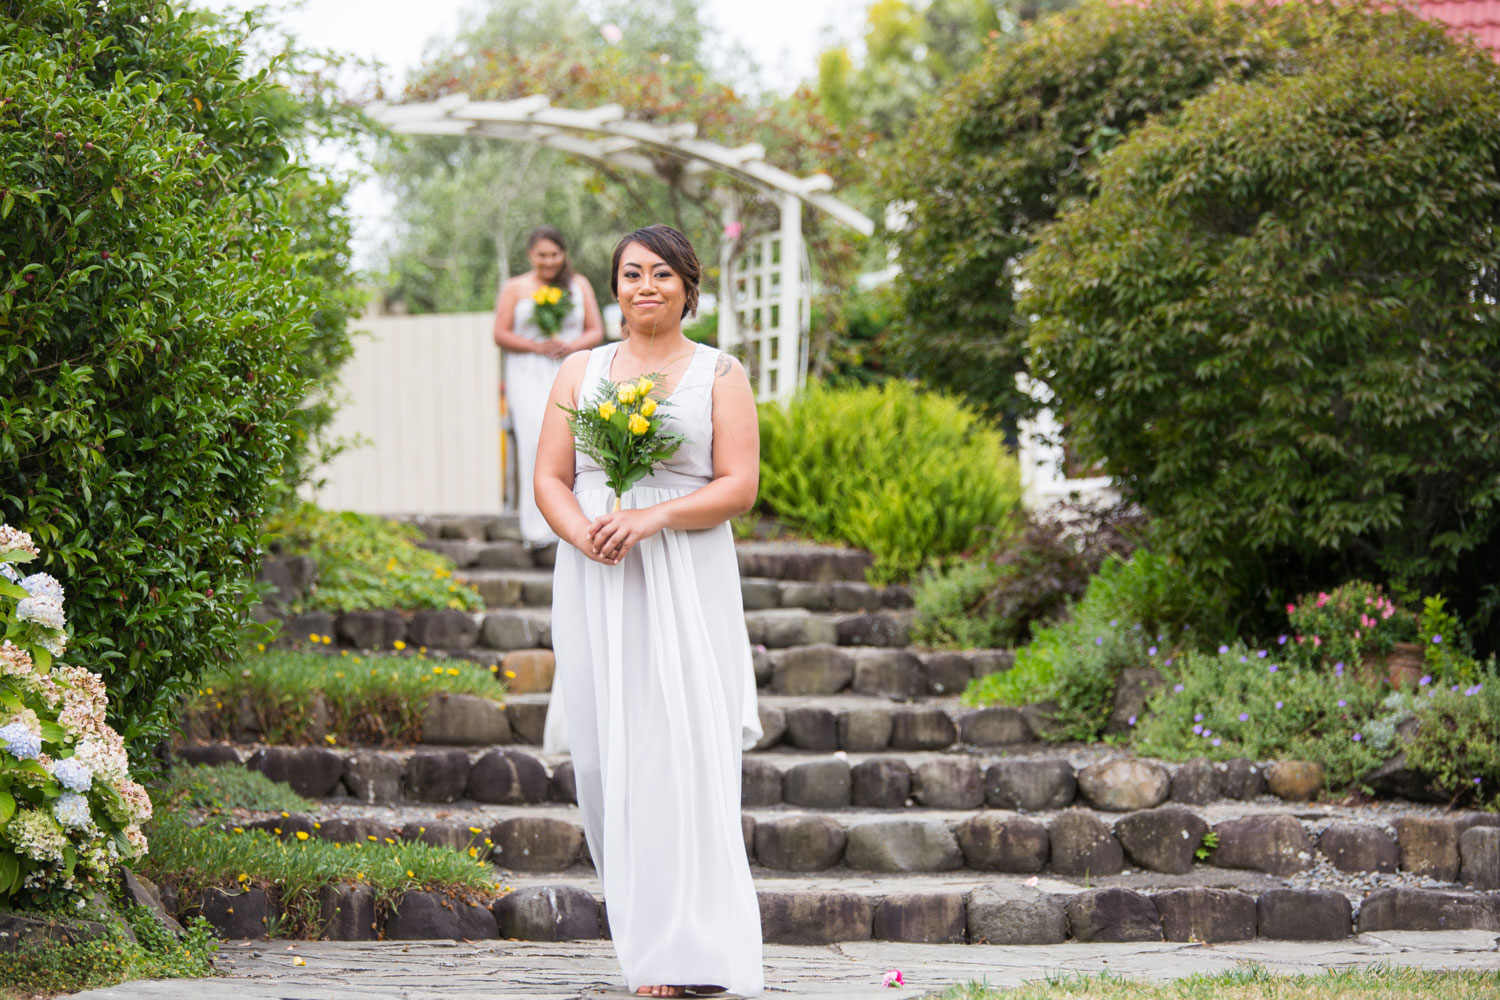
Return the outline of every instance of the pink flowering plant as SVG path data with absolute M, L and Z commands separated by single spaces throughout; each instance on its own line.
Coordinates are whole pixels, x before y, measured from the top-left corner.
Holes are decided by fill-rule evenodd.
M 61 662 L 67 648 L 65 593 L 59 581 L 45 573 L 25 573 L 22 566 L 41 554 L 29 534 L 0 524 L 0 775 L 0 903 L 26 890 L 34 894 L 76 891 L 101 882 L 117 863 L 144 855 L 147 844 L 140 825 L 151 816 L 152 806 L 146 791 L 130 778 L 125 742 L 105 721 L 107 697 L 102 678 L 87 669 Z
M 1400 607 L 1376 585 L 1362 581 L 1352 581 L 1327 592 L 1307 593 L 1286 607 L 1289 625 L 1288 655 L 1312 663 L 1320 662 L 1334 668 L 1337 673 L 1356 670 L 1361 660 L 1367 656 L 1384 657 L 1399 642 L 1411 642 L 1417 640 L 1418 624 L 1416 615 Z

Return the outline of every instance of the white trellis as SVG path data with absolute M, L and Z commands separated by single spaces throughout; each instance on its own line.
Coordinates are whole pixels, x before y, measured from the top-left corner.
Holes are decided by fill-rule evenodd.
M 697 138 L 693 123 L 661 125 L 631 120 L 619 104 L 586 109 L 556 108 L 544 94 L 507 101 L 472 101 L 460 94 L 430 102 L 398 105 L 377 104 L 366 110 L 373 118 L 401 134 L 472 136 L 533 143 L 616 168 L 626 169 L 696 188 L 699 176 L 710 171 L 726 175 L 778 207 L 779 230 L 743 242 L 726 237 L 721 265 L 723 279 L 719 293 L 719 344 L 726 350 L 745 346 L 759 399 L 785 400 L 796 391 L 806 377 L 810 287 L 802 228 L 803 205 L 814 208 L 867 236 L 874 231 L 872 220 L 832 195 L 833 182 L 825 173 L 799 178 L 765 161 L 766 149 L 757 143 L 731 148 Z M 722 191 L 720 198 L 727 233 L 738 222 L 740 203 L 736 192 Z

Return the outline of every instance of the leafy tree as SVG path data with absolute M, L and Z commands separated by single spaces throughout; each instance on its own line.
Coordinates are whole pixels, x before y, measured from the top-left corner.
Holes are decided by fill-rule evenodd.
M 299 474 L 323 416 L 302 406 L 347 351 L 347 222 L 338 203 L 341 189 L 289 162 L 300 118 L 266 72 L 246 75 L 241 56 L 249 23 L 232 33 L 162 0 L 2 0 L 0 9 L 0 357 L 0 519 L 31 532 L 45 546 L 49 571 L 64 581 L 76 631 L 68 658 L 102 673 L 110 689 L 112 720 L 138 754 L 166 733 L 178 704 L 205 666 L 233 657 L 251 601 L 262 518 Z
M 887 191 L 910 208 L 906 227 L 894 235 L 904 273 L 898 287 L 901 321 L 893 332 L 892 347 L 901 364 L 933 384 L 961 393 L 991 413 L 1014 415 L 1032 404 L 1015 386 L 1014 375 L 1024 367 L 1025 322 L 1016 309 L 1021 259 L 1031 246 L 1035 230 L 1073 200 L 1089 198 L 1099 158 L 1154 115 L 1171 116 L 1184 102 L 1220 83 L 1252 79 L 1270 73 L 1294 73 L 1329 49 L 1366 48 L 1375 62 L 1439 50 L 1447 43 L 1441 27 L 1417 23 L 1401 10 L 1381 10 L 1365 3 L 1254 5 L 1205 0 L 1170 0 L 1133 6 L 1093 0 L 1075 11 L 1040 21 L 1017 42 L 994 49 L 915 125 L 885 166 Z
M 1434 37 L 1432 27 L 1403 12 L 1379 16 L 1379 42 L 1304 62 L 1307 71 L 1224 84 L 1138 131 L 1101 161 L 1094 198 L 1071 208 L 1043 232 L 1025 270 L 1033 288 L 1020 308 L 1039 317 L 1030 329 L 1035 369 L 1054 391 L 1075 448 L 1103 463 L 1125 491 L 1153 514 L 1164 541 L 1198 568 L 1269 600 L 1362 576 L 1445 593 L 1495 641 L 1500 590 L 1493 570 L 1500 556 L 1500 178 L 1500 74 L 1487 53 Z

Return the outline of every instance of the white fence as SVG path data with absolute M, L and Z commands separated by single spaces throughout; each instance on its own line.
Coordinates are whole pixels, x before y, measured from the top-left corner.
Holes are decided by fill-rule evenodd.
M 489 312 L 411 316 L 366 315 L 356 325 L 355 352 L 341 373 L 341 402 L 331 431 L 335 436 L 361 439 L 322 469 L 323 487 L 307 494 L 325 508 L 383 514 L 418 513 L 481 513 L 501 511 L 504 498 L 504 444 L 499 404 L 500 354 L 492 339 L 493 316 Z

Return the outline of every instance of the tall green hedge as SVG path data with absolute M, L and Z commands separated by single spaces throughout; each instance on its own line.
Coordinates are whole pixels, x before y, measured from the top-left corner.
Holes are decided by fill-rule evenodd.
M 997 48 L 923 116 L 884 168 L 888 195 L 909 204 L 908 224 L 892 235 L 900 251 L 899 306 L 888 344 L 896 363 L 935 386 L 965 395 L 972 404 L 994 414 L 1016 414 L 1031 405 L 1015 386 L 1014 374 L 1025 367 L 1025 310 L 1017 311 L 1020 260 L 1032 245 L 1035 230 L 1073 200 L 1089 198 L 1100 158 L 1153 115 L 1170 115 L 1191 98 L 1223 82 L 1296 72 L 1338 50 L 1368 49 L 1374 61 L 1397 61 L 1448 47 L 1443 29 L 1400 9 L 1381 10 L 1363 0 L 1330 3 L 1243 4 L 1214 0 L 1165 0 L 1136 4 L 1092 0 L 1072 12 L 1039 21 L 1019 42 Z
M 1151 124 L 1113 151 L 1101 166 L 1097 197 L 1051 226 L 1026 266 L 1035 288 L 1022 307 L 1041 316 L 1031 329 L 1036 368 L 1055 393 L 1073 443 L 1085 460 L 1102 460 L 1125 492 L 1154 515 L 1159 538 L 1196 567 L 1238 583 L 1242 592 L 1274 598 L 1363 576 L 1445 594 L 1492 647 L 1500 634 L 1494 614 L 1500 599 L 1500 264 L 1500 74 L 1486 52 L 1447 43 L 1442 52 L 1400 60 L 1353 53 L 1306 74 L 1224 86 L 1188 103 L 1174 120 Z
M 296 120 L 267 73 L 246 74 L 235 38 L 165 0 L 0 0 L 0 519 L 32 532 L 49 556 L 45 568 L 65 583 L 76 633 L 68 658 L 105 675 L 115 724 L 138 752 L 167 731 L 173 708 L 203 668 L 232 654 L 250 599 L 263 517 L 305 455 L 323 412 L 298 410 L 310 391 L 347 352 L 347 230 L 333 189 L 293 165 L 288 154 Z

